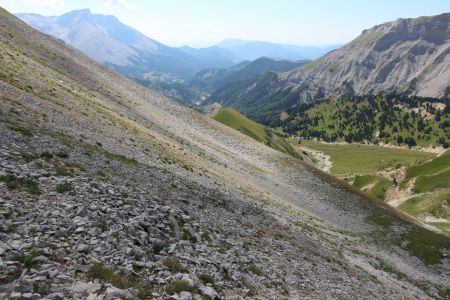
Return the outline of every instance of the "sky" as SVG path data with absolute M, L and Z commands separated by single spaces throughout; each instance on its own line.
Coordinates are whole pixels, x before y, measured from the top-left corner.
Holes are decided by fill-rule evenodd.
M 46 15 L 60 15 L 71 10 L 89 8 L 94 13 L 115 15 L 120 21 L 137 29 L 151 38 L 171 46 L 189 45 L 196 47 L 209 46 L 228 38 L 251 40 L 260 40 L 288 44 L 321 46 L 347 43 L 364 30 L 378 24 L 402 18 L 441 14 L 450 11 L 450 0 L 250 0 L 0 0 L 0 6 L 14 13 L 25 12 Z

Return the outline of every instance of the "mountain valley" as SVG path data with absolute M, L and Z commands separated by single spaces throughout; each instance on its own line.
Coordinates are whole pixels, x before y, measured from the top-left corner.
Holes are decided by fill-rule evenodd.
M 360 37 L 312 62 L 309 57 L 248 57 L 248 62 L 228 48 L 170 48 L 146 37 L 129 27 L 126 33 L 114 17 L 93 14 L 85 10 L 56 17 L 22 14 L 17 17 L 0 7 L 0 299 L 382 299 L 450 299 L 450 238 L 448 228 L 449 193 L 448 110 L 450 14 L 390 22 L 364 31 Z M 388 189 L 414 191 L 394 206 Z M 320 153 L 330 161 L 325 172 L 316 168 Z M 114 35 L 130 39 L 128 44 L 118 43 Z M 385 149 L 382 159 L 374 158 L 377 149 Z M 70 22 L 75 22 L 78 31 L 67 31 Z M 229 48 L 243 44 L 228 40 Z M 95 49 L 102 42 L 102 52 Z

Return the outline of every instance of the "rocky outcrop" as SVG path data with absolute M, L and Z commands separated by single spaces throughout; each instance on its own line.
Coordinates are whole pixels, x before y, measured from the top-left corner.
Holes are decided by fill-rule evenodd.
M 376 26 L 363 32 L 359 37 L 343 47 L 327 55 L 315 62 L 316 66 L 307 66 L 285 74 L 280 77 L 297 84 L 306 83 L 304 90 L 316 91 L 320 88 L 328 96 L 342 95 L 350 91 L 357 95 L 374 94 L 405 93 L 431 97 L 443 97 L 446 88 L 450 85 L 450 13 L 430 17 L 423 17 L 415 19 L 402 19 Z M 314 97 L 318 93 L 311 93 L 309 97 Z

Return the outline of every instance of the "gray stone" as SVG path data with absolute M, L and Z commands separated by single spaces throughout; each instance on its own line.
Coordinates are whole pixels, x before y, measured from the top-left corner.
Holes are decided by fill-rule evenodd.
M 90 251 L 90 247 L 88 245 L 84 244 L 79 244 L 76 248 L 79 253 L 88 253 Z
M 191 300 L 192 298 L 192 294 L 190 292 L 184 291 L 180 293 L 178 297 L 179 300 Z
M 135 293 L 133 288 L 125 289 L 124 290 L 111 286 L 107 288 L 105 292 L 105 300 L 111 300 L 119 298 L 122 299 L 129 299 L 133 298 Z
M 22 293 L 18 292 L 12 292 L 9 297 L 9 300 L 20 300 L 22 297 Z
M 212 287 L 208 286 L 201 286 L 199 289 L 199 290 L 201 294 L 206 296 L 213 300 L 216 299 L 218 299 L 218 295 L 217 293 Z
M 94 227 L 90 229 L 89 229 L 88 233 L 90 233 L 88 234 L 95 237 L 101 234 L 102 233 L 101 229 L 98 228 L 98 227 Z
M 17 292 L 22 293 L 31 292 L 33 287 L 32 288 L 32 283 L 24 280 L 19 280 L 14 286 L 14 291 Z

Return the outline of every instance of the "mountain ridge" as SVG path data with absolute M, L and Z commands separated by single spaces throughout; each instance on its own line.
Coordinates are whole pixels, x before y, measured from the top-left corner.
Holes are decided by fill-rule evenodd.
M 230 66 L 233 62 L 232 55 L 224 56 L 222 60 L 217 62 L 208 57 L 204 59 L 200 56 L 193 56 L 180 49 L 169 47 L 148 37 L 131 27 L 120 22 L 117 17 L 110 15 L 94 14 L 88 9 L 74 11 L 55 17 L 46 17 L 35 14 L 17 14 L 17 16 L 39 30 L 52 35 L 81 50 L 92 58 L 111 67 L 127 75 L 137 76 L 141 78 L 150 72 L 162 72 L 175 77 L 188 78 L 203 68 L 215 66 Z
M 450 70 L 450 13 L 435 16 L 412 19 L 401 19 L 376 26 L 365 31 L 354 40 L 340 48 L 302 67 L 273 77 L 270 82 L 271 89 L 259 97 L 259 101 L 254 103 L 252 94 L 255 90 L 262 89 L 261 84 L 268 84 L 257 80 L 242 85 L 241 89 L 233 91 L 234 87 L 227 91 L 221 91 L 211 97 L 208 103 L 224 101 L 224 96 L 228 99 L 234 99 L 234 107 L 245 113 L 251 110 L 249 103 L 257 104 L 256 108 L 266 112 L 260 121 L 267 118 L 271 113 L 263 107 L 274 107 L 273 112 L 277 114 L 293 105 L 301 103 L 329 97 L 347 96 L 373 94 L 388 94 L 393 93 L 410 94 L 429 97 L 444 97 L 449 86 Z
M 261 41 L 253 41 L 237 39 L 228 39 L 217 44 L 217 46 L 229 50 L 242 59 L 253 60 L 265 56 L 274 59 L 290 59 L 294 60 L 315 59 L 327 53 L 328 52 L 340 47 L 342 45 L 316 46 L 304 46 L 284 44 Z

